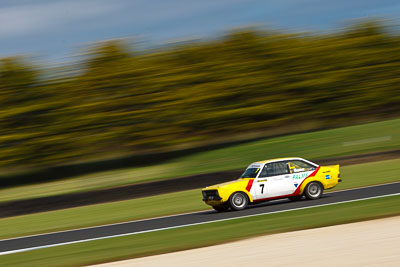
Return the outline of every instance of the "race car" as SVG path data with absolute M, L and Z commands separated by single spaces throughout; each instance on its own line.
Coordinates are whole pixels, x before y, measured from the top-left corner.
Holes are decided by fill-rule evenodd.
M 250 164 L 238 180 L 228 182 L 207 187 L 202 190 L 203 201 L 214 208 L 218 212 L 226 211 L 230 208 L 233 210 L 243 210 L 250 204 L 283 198 L 288 198 L 293 201 L 299 200 L 304 196 L 308 199 L 316 199 L 320 198 L 324 190 L 333 188 L 341 181 L 340 174 L 339 165 L 324 166 L 320 166 L 310 161 L 300 158 L 284 158 L 260 161 Z

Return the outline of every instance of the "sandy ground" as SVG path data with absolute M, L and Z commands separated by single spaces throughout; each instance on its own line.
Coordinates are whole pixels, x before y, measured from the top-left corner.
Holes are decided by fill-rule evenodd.
M 290 265 L 305 266 L 400 266 L 400 216 L 389 218 L 307 230 L 258 237 L 220 245 L 172 253 L 98 265 L 95 267 L 106 266 L 120 267 L 135 266 L 214 266 L 286 266 Z

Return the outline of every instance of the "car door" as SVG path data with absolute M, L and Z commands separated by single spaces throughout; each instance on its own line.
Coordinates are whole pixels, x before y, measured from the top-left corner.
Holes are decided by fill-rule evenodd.
M 265 164 L 258 178 L 255 179 L 255 184 L 256 198 L 257 200 L 276 197 L 287 195 L 292 193 L 293 184 L 292 179 L 292 175 L 290 173 L 287 161 L 279 161 Z

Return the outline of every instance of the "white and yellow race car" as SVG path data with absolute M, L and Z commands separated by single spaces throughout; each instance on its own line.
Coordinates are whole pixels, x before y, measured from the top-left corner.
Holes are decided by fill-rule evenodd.
M 241 210 L 246 208 L 248 204 L 256 203 L 281 198 L 288 198 L 293 201 L 299 200 L 304 196 L 309 199 L 316 199 L 321 197 L 323 190 L 333 188 L 341 181 L 340 174 L 339 165 L 325 166 L 320 166 L 314 163 L 301 158 L 281 158 L 276 159 L 261 161 L 250 164 L 238 180 L 206 187 L 202 191 L 204 202 L 212 207 L 217 211 L 226 211 L 230 208 L 233 210 Z

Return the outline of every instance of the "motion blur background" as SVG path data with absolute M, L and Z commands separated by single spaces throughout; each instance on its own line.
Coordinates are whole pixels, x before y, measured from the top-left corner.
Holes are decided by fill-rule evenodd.
M 315 1 L 308 0 L 278 1 L 108 1 L 99 0 L 78 1 L 3 1 L 0 5 L 1 34 L 0 61 L 0 163 L 3 185 L 13 184 L 10 174 L 93 161 L 91 171 L 104 168 L 104 163 L 112 159 L 112 168 L 132 166 L 141 161 L 135 155 L 165 152 L 207 146 L 249 139 L 338 127 L 393 118 L 400 114 L 400 34 L 398 25 L 400 5 L 397 1 Z M 76 173 L 84 172 L 85 164 L 74 168 Z M 35 177 L 27 175 L 23 182 L 34 182 Z
M 379 197 L 368 187 L 383 184 L 387 195 L 399 186 L 400 143 L 400 0 L 168 0 L 0 0 L 0 246 L 0 266 L 80 266 L 212 245 L 250 237 L 399 215 L 400 197 L 395 194 Z M 376 197 L 358 202 L 363 195 L 350 191 L 322 199 L 342 204 L 167 230 L 66 245 L 50 235 L 48 243 L 61 246 L 20 252 L 35 243 L 21 239 L 22 247 L 10 248 L 11 238 L 110 224 L 132 221 L 199 211 L 206 217 L 216 216 L 201 200 L 201 187 L 235 179 L 253 161 L 292 156 L 305 158 L 322 165 L 340 164 L 342 182 L 334 190 L 359 188 Z M 361 261 L 379 263 L 376 254 L 357 244 L 351 252 L 340 245 L 337 252 L 329 251 L 325 255 L 352 255 L 356 266 Z M 67 232 L 65 241 L 79 240 L 85 236 Z M 382 265 L 396 262 L 395 254 L 381 260 Z M 391 237 L 396 238 L 396 229 L 380 227 Z M 369 243 L 379 246 L 374 235 L 367 235 Z M 18 249 L 9 255 L 1 254 L 2 250 Z M 382 242 L 393 248 L 395 243 L 382 238 Z M 351 204 L 345 194 L 358 200 Z M 347 240 L 334 235 L 340 242 L 348 244 Z M 310 202 L 302 201 L 297 205 L 305 207 Z M 267 204 L 256 211 L 269 210 Z M 363 256 L 352 252 L 366 251 Z

